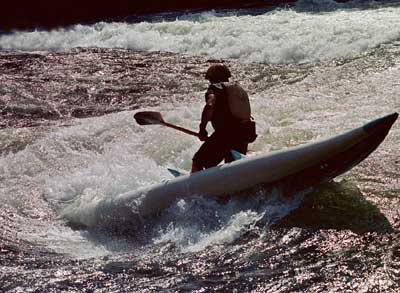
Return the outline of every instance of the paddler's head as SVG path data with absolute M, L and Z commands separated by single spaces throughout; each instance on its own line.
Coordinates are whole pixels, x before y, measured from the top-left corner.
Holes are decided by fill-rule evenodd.
M 231 73 L 227 66 L 223 64 L 212 64 L 208 69 L 204 78 L 210 81 L 210 83 L 214 83 L 227 82 L 231 76 Z

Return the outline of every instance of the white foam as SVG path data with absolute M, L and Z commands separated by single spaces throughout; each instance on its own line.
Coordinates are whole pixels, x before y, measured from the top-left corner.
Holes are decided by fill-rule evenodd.
M 153 239 L 154 243 L 172 243 L 177 246 L 183 251 L 188 252 L 194 252 L 204 250 L 207 246 L 230 244 L 238 239 L 247 232 L 252 231 L 257 223 L 261 222 L 261 226 L 267 226 L 275 222 L 285 216 L 292 210 L 298 206 L 304 194 L 300 193 L 290 198 L 283 198 L 278 189 L 267 193 L 261 189 L 258 193 L 243 200 L 237 199 L 231 200 L 225 204 L 220 204 L 212 199 L 208 198 L 192 198 L 181 200 L 168 209 L 167 213 L 162 216 L 158 235 Z
M 188 156 L 197 148 L 195 139 L 158 126 L 141 127 L 134 122 L 132 111 L 93 118 L 76 120 L 70 127 L 43 129 L 33 134 L 27 146 L 15 153 L 4 154 L 0 159 L 0 203 L 9 204 L 24 211 L 30 209 L 39 216 L 40 210 L 50 209 L 42 200 L 42 195 L 59 215 L 78 224 L 91 224 L 105 212 L 97 203 L 103 199 L 112 198 L 122 193 L 160 182 L 170 176 L 166 168 L 175 166 L 188 168 L 192 156 Z M 61 251 L 62 245 L 69 242 L 62 240 L 70 238 L 71 247 L 65 247 L 65 251 L 74 251 L 85 238 L 85 235 L 78 234 L 62 226 L 62 222 L 44 223 L 45 227 L 36 224 L 41 221 L 32 222 L 32 226 L 20 227 L 21 234 L 43 244 L 47 241 L 50 248 Z M 179 124 L 185 124 L 180 117 L 182 112 L 186 112 L 184 120 L 187 125 L 197 125 L 197 122 L 186 121 L 194 119 L 184 106 L 165 114 L 165 119 L 174 120 Z M 13 137 L 8 132 L 30 132 L 36 129 L 2 130 L 1 136 L 6 140 Z M 82 243 L 81 254 L 86 256 L 91 247 Z M 100 246 L 96 253 L 102 254 L 106 249 Z M 174 108 L 167 104 L 160 111 Z M 200 107 L 193 112 L 200 118 Z M 39 217 L 45 217 L 52 212 L 48 211 Z M 47 224 L 54 226 L 52 230 L 47 230 Z M 58 233 L 60 239 L 56 239 Z
M 64 226 L 54 226 L 49 228 L 43 229 L 43 231 L 34 233 L 27 235 L 27 238 L 31 241 L 49 248 L 58 253 L 71 255 L 76 258 L 83 258 L 100 257 L 109 254 L 109 252 L 107 248 L 99 243 L 87 241 L 88 237 L 86 232 L 82 231 L 74 231 Z
M 132 113 L 119 114 L 85 120 L 83 124 L 61 132 L 64 140 L 72 134 L 74 140 L 78 140 L 77 133 L 83 131 L 82 138 L 91 140 L 96 136 L 96 145 L 98 149 L 94 152 L 85 153 L 81 151 L 76 159 L 78 166 L 58 175 L 53 174 L 46 179 L 45 190 L 46 198 L 60 208 L 69 207 L 63 211 L 63 216 L 74 222 L 94 227 L 106 207 L 100 203 L 107 198 L 111 199 L 121 194 L 171 178 L 166 167 L 177 167 L 185 169 L 190 169 L 192 148 L 197 141 L 193 138 L 175 132 L 160 126 L 152 126 L 142 127 L 137 125 L 132 118 Z M 170 121 L 174 119 L 174 110 L 164 116 Z M 186 125 L 178 119 L 177 124 Z M 77 141 L 69 142 L 76 145 Z M 168 132 L 172 135 L 164 135 Z
M 4 49 L 34 51 L 39 50 L 59 50 L 75 47 L 91 47 L 95 46 L 113 48 L 117 47 L 148 51 L 168 51 L 193 55 L 206 55 L 216 58 L 235 58 L 247 62 L 276 63 L 304 62 L 339 57 L 354 56 L 382 44 L 400 39 L 400 7 L 390 8 L 355 10 L 335 10 L 331 12 L 311 13 L 282 10 L 274 11 L 256 16 L 242 16 L 228 15 L 223 18 L 208 14 L 201 18 L 195 17 L 168 22 L 130 24 L 124 23 L 98 23 L 94 25 L 77 25 L 69 28 L 49 31 L 18 32 L 0 37 L 0 48 Z

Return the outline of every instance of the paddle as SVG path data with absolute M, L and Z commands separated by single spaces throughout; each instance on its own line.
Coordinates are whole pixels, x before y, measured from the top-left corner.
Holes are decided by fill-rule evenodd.
M 169 123 L 165 122 L 161 114 L 162 113 L 150 111 L 144 111 L 142 112 L 137 112 L 134 116 L 134 117 L 136 121 L 139 125 L 155 125 L 153 124 L 163 125 L 177 130 L 185 133 L 191 135 L 198 137 L 200 135 L 199 134 L 195 132 L 185 128 Z

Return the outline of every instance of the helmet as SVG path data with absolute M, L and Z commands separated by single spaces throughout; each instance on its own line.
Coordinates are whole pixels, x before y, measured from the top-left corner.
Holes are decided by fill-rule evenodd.
M 231 77 L 231 73 L 227 66 L 223 64 L 212 64 L 208 69 L 206 73 L 205 78 L 206 79 L 213 83 L 223 82 L 227 81 Z

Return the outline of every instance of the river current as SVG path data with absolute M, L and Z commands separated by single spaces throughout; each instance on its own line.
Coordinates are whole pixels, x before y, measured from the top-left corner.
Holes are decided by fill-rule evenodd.
M 259 190 L 248 195 L 247 200 L 234 199 L 225 203 L 200 196 L 178 201 L 158 216 L 143 218 L 116 231 L 90 223 L 104 210 L 94 208 L 98 201 L 170 179 L 168 167 L 190 170 L 192 156 L 201 144 L 196 138 L 159 126 L 138 126 L 132 116 L 139 110 L 161 111 L 166 121 L 197 130 L 207 84 L 203 77 L 209 63 L 224 61 L 232 70 L 232 74 L 249 92 L 259 137 L 250 147 L 252 156 L 333 136 L 400 109 L 400 7 L 395 1 L 351 1 L 345 4 L 328 1 L 300 1 L 293 7 L 268 10 L 211 11 L 192 14 L 158 15 L 141 22 L 103 22 L 48 30 L 14 31 L 0 36 L 0 224 L 3 228 L 0 237 L 0 291 L 21 292 L 136 292 L 171 291 L 306 292 L 397 292 L 400 288 L 400 128 L 397 122 L 382 145 L 361 164 L 327 184 L 283 198 L 278 190 Z

